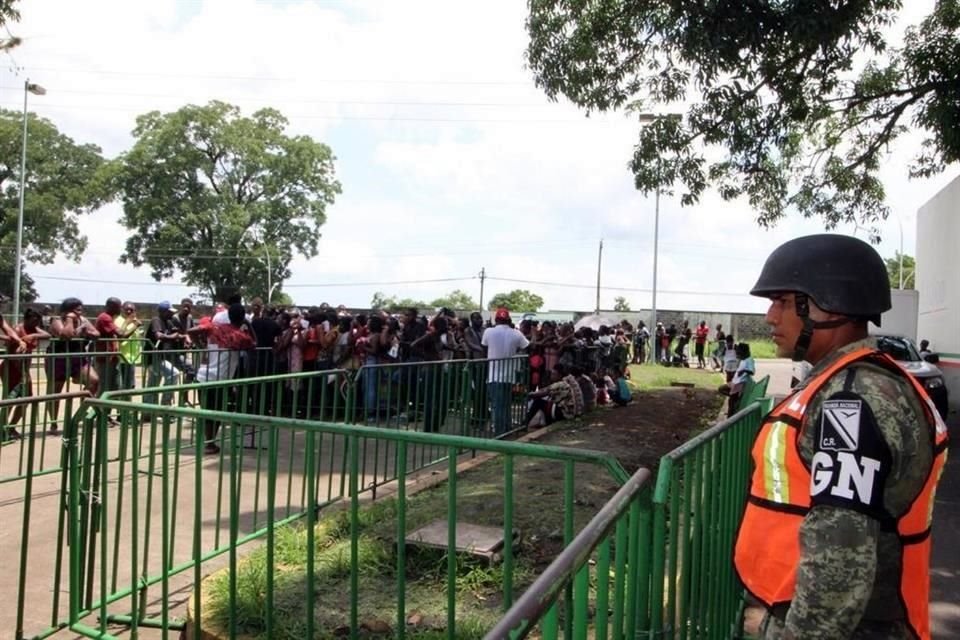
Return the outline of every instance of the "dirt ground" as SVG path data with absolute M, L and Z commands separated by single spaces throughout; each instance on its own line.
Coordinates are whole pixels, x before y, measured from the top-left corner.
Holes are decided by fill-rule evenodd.
M 628 472 L 632 473 L 642 465 L 655 470 L 659 458 L 711 424 L 716 420 L 722 399 L 715 391 L 689 388 L 673 388 L 641 392 L 638 396 L 638 400 L 625 407 L 601 407 L 582 420 L 582 426 L 564 428 L 538 442 L 599 450 L 613 453 Z
M 656 473 L 660 457 L 711 425 L 717 418 L 723 400 L 715 392 L 702 389 L 677 388 L 648 391 L 638 395 L 638 400 L 625 407 L 601 407 L 578 422 L 567 421 L 539 439 L 537 443 L 611 452 L 630 475 L 643 465 Z M 524 534 L 524 545 L 521 551 L 537 570 L 550 563 L 563 547 L 562 532 L 564 510 L 561 501 L 563 493 L 563 467 L 551 461 L 520 459 L 515 464 L 515 524 Z M 476 499 L 489 494 L 489 487 L 502 484 L 501 464 L 489 463 L 463 474 L 459 480 L 458 505 L 462 519 L 483 524 L 501 524 L 503 506 L 497 501 Z M 606 470 L 594 465 L 578 464 L 576 470 L 574 513 L 575 530 L 579 531 L 619 488 Z M 442 487 L 435 492 L 446 494 Z

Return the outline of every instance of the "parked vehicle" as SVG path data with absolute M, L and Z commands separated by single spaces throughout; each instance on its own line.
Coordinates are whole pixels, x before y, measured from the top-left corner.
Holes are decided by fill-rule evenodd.
M 929 354 L 922 358 L 914 341 L 910 337 L 885 335 L 877 337 L 879 349 L 889 355 L 908 371 L 927 391 L 941 416 L 945 419 L 948 411 L 948 391 L 944 381 L 943 373 L 937 365 L 940 357 L 936 354 Z

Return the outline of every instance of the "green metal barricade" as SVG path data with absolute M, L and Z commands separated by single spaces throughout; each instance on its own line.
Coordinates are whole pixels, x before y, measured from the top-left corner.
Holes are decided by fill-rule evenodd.
M 49 403 L 57 402 L 68 416 L 89 394 L 77 393 L 0 400 L 0 420 L 7 425 L 17 416 L 18 439 L 0 444 L 0 551 L 6 578 L 0 582 L 0 601 L 15 605 L 0 608 L 0 629 L 10 632 L 15 639 L 27 637 L 40 638 L 50 635 L 68 623 L 68 609 L 63 593 L 67 589 L 68 559 L 65 538 L 67 484 L 62 469 L 64 447 L 60 438 L 47 438 L 42 425 L 43 409 Z M 43 463 L 45 459 L 50 461 L 46 467 Z
M 539 626 L 542 638 L 697 638 L 720 639 L 740 637 L 744 593 L 734 573 L 732 561 L 736 531 L 746 497 L 750 471 L 750 448 L 763 417 L 770 409 L 771 400 L 761 399 L 661 458 L 655 488 L 652 497 L 635 483 L 632 491 L 625 486 L 599 513 L 593 535 L 585 535 L 547 568 L 532 588 L 537 590 L 521 599 L 486 639 L 523 638 Z M 571 598 L 563 589 L 572 579 L 577 597 Z M 605 578 L 609 573 L 614 589 L 612 597 Z M 597 613 L 593 619 L 583 613 L 591 608 Z M 611 617 L 627 626 L 608 624 Z M 611 557 L 617 560 L 616 570 L 611 570 Z M 608 534 L 616 523 L 614 537 Z M 629 570 L 624 575 L 620 562 Z
M 393 364 L 370 364 L 362 366 L 353 378 L 357 400 L 356 423 L 394 428 L 416 428 L 423 431 L 483 437 L 498 437 L 525 427 L 523 420 L 526 410 L 526 396 L 529 391 L 529 360 L 525 355 L 495 360 L 456 360 L 433 362 L 413 362 Z
M 661 458 L 654 497 L 649 569 L 649 602 L 641 600 L 638 618 L 638 637 L 700 638 L 719 639 L 739 636 L 744 593 L 735 575 L 732 561 L 736 532 L 746 497 L 751 467 L 750 450 L 761 421 L 770 408 L 768 399 L 752 404 Z
M 562 636 L 566 638 L 629 638 L 636 627 L 637 603 L 641 597 L 641 553 L 647 551 L 639 535 L 641 517 L 650 518 L 650 470 L 640 469 L 621 488 L 616 494 L 524 593 L 493 629 L 485 635 L 485 640 L 523 638 L 536 629 L 544 640 L 552 640 Z
M 343 632 L 358 638 L 369 592 L 388 583 L 396 598 L 390 608 L 396 637 L 404 637 L 408 610 L 406 600 L 415 591 L 406 580 L 410 565 L 402 542 L 389 559 L 389 581 L 361 582 L 359 563 L 363 538 L 361 495 L 379 482 L 380 472 L 396 479 L 394 536 L 401 541 L 415 523 L 408 522 L 406 486 L 424 458 L 420 451 L 442 451 L 448 474 L 444 513 L 449 533 L 443 550 L 446 600 L 443 637 L 458 638 L 458 572 L 465 559 L 453 547 L 459 509 L 468 496 L 459 495 L 456 468 L 460 451 L 475 450 L 499 455 L 503 479 L 492 495 L 472 498 L 502 502 L 503 546 L 500 597 L 506 608 L 514 599 L 514 464 L 522 456 L 564 466 L 564 486 L 555 499 L 564 516 L 563 544 L 573 542 L 578 464 L 602 465 L 616 484 L 628 478 L 612 455 L 574 449 L 437 434 L 156 405 L 110 399 L 88 400 L 97 417 L 81 422 L 77 432 L 67 435 L 77 446 L 68 448 L 70 581 L 70 627 L 88 637 L 109 638 L 110 623 L 130 624 L 132 634 L 140 627 L 155 627 L 166 633 L 183 626 L 172 612 L 175 593 L 193 602 L 191 632 L 198 635 L 205 605 L 199 597 L 203 575 L 222 566 L 230 599 L 222 615 L 227 638 L 250 630 L 250 622 L 237 613 L 238 586 L 250 577 L 240 558 L 240 546 L 251 540 L 264 539 L 263 621 L 254 631 L 270 638 L 280 634 L 279 601 L 289 604 L 289 572 L 273 554 L 283 524 L 301 520 L 309 556 L 306 566 L 296 576 L 305 586 L 301 637 L 323 637 L 314 618 L 314 607 L 330 584 L 327 575 L 312 561 L 319 545 L 318 521 L 327 505 L 347 503 L 345 525 L 349 531 L 348 564 L 338 585 L 348 596 Z M 207 455 L 197 429 L 204 422 L 217 422 L 219 453 Z M 262 434 L 263 457 L 244 447 L 244 434 L 252 427 Z M 393 452 L 385 472 L 363 462 L 378 449 Z M 106 415 L 112 412 L 120 417 L 119 428 L 107 428 Z M 135 418 L 145 413 L 151 418 L 145 425 Z

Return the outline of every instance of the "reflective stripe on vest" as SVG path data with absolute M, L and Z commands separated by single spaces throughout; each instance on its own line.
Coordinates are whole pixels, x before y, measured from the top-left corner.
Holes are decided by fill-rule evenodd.
M 800 456 L 797 444 L 806 409 L 819 390 L 839 371 L 857 362 L 867 361 L 908 380 L 919 397 L 933 435 L 934 454 L 930 472 L 923 488 L 906 511 L 895 523 L 903 548 L 900 593 L 905 606 L 909 625 L 918 638 L 929 638 L 929 579 L 930 527 L 935 489 L 945 461 L 947 438 L 946 428 L 923 387 L 894 361 L 880 352 L 865 348 L 843 356 L 809 382 L 806 386 L 777 405 L 764 420 L 752 447 L 753 470 L 749 494 L 738 533 L 734 560 L 738 575 L 747 590 L 768 607 L 787 604 L 793 599 L 796 583 L 796 570 L 800 559 L 799 528 L 810 505 L 811 472 Z

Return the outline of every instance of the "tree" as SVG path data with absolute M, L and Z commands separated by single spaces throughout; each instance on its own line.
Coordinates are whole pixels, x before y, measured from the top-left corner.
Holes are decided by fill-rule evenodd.
M 430 303 L 433 308 L 448 308 L 454 310 L 473 310 L 478 308 L 478 305 L 471 296 L 462 290 L 456 289 L 445 296 L 437 299 Z
M 379 291 L 374 293 L 370 305 L 370 309 L 378 309 L 393 312 L 402 311 L 411 307 L 420 310 L 430 306 L 426 302 L 409 298 L 398 298 L 395 296 L 387 296 L 382 292 Z
M 613 310 L 619 312 L 627 312 L 631 311 L 630 305 L 624 296 L 617 296 L 614 302 L 615 302 Z
M 488 310 L 494 310 L 500 307 L 504 307 L 511 311 L 520 312 L 536 312 L 543 306 L 544 302 L 540 296 L 524 289 L 518 289 L 505 293 L 500 293 L 493 296 L 490 300 L 488 306 Z
M 893 257 L 885 260 L 891 289 L 897 289 L 901 288 L 900 276 L 901 260 L 902 257 L 903 278 L 902 289 L 915 289 L 915 261 L 914 257 L 904 254 L 902 256 L 898 250 Z
M 4 25 L 10 22 L 18 22 L 21 16 L 15 6 L 19 0 L 0 0 L 0 26 Z M 21 44 L 22 40 L 17 36 L 11 34 L 7 30 L 8 38 L 0 38 L 0 52 L 8 52 Z
M 538 83 L 552 99 L 562 95 L 587 110 L 647 109 L 684 102 L 690 104 L 683 118 L 661 117 L 641 129 L 631 164 L 637 188 L 647 192 L 681 183 L 685 205 L 695 202 L 707 188 L 714 185 L 725 200 L 746 197 L 764 227 L 776 223 L 788 209 L 823 218 L 826 227 L 858 220 L 875 232 L 876 222 L 888 214 L 877 169 L 890 144 L 909 128 L 925 132 L 924 146 L 909 170 L 910 176 L 930 176 L 960 158 L 960 139 L 955 130 L 960 111 L 960 66 L 955 59 L 960 46 L 960 4 L 955 0 L 938 0 L 931 15 L 907 29 L 902 47 L 891 48 L 883 31 L 894 22 L 902 0 L 864 0 L 860 2 L 824 2 L 644 0 L 602 0 L 598 2 L 531 0 L 527 26 L 530 37 L 527 59 Z M 856 72 L 855 65 L 866 57 L 872 60 Z
M 340 192 L 340 185 L 334 178 L 334 158 L 329 147 L 306 136 L 291 136 L 284 133 L 288 122 L 276 109 L 264 108 L 245 118 L 237 107 L 214 100 L 205 106 L 188 105 L 172 113 L 151 112 L 136 118 L 134 146 L 113 163 L 113 178 L 124 203 L 123 224 L 132 231 L 121 260 L 139 266 L 149 264 L 153 278 L 160 280 L 180 271 L 184 281 L 214 296 L 235 286 L 248 297 L 268 298 L 268 280 L 279 284 L 290 276 L 289 264 L 296 253 L 309 258 L 316 255 L 320 228 L 325 221 L 326 210 Z
M 60 132 L 50 120 L 27 114 L 27 141 L 22 248 L 23 264 L 50 264 L 59 252 L 72 260 L 79 260 L 88 242 L 78 229 L 79 216 L 91 212 L 109 199 L 109 192 L 97 174 L 104 162 L 99 147 L 88 144 L 78 144 Z M 7 267 L 0 269 L 0 291 L 12 294 L 16 257 L 16 242 L 20 189 L 20 169 L 23 135 L 23 112 L 0 110 L 0 261 Z M 30 277 L 21 274 L 21 298 L 28 301 L 36 298 Z M 0 3 L 0 23 L 5 9 Z

